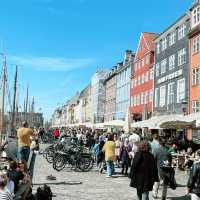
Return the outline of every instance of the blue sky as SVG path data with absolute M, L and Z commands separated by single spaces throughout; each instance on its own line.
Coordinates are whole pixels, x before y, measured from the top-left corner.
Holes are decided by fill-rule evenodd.
M 166 27 L 172 23 L 186 11 L 192 0 L 166 0 L 161 2 L 160 0 L 145 0 L 141 1 L 133 0 L 23 0 L 17 1 L 11 0 L 1 1 L 0 12 L 0 39 L 3 43 L 4 50 L 8 56 L 8 60 L 10 87 L 12 89 L 11 81 L 13 78 L 14 65 L 19 64 L 19 92 L 18 96 L 22 100 L 24 97 L 26 83 L 30 85 L 30 95 L 35 97 L 36 101 L 37 109 L 42 108 L 45 118 L 49 118 L 56 106 L 61 105 L 78 90 L 83 89 L 89 82 L 91 76 L 97 68 L 110 68 L 118 62 L 122 60 L 125 49 L 135 50 L 141 31 L 161 33 Z

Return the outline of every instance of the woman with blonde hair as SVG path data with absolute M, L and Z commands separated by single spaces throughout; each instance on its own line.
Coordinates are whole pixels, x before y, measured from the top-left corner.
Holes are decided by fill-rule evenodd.
M 108 178 L 112 177 L 114 170 L 115 153 L 115 145 L 114 138 L 113 134 L 109 134 L 108 136 L 108 140 L 107 141 L 104 145 L 103 149 L 102 150 L 105 154 L 105 158 L 107 169 L 107 178 Z

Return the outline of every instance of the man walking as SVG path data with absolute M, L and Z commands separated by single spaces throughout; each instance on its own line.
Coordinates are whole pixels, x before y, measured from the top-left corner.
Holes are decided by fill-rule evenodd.
M 31 143 L 30 138 L 31 136 L 34 137 L 34 134 L 32 129 L 28 128 L 28 124 L 27 121 L 24 121 L 22 124 L 23 127 L 19 129 L 18 129 L 17 133 L 18 141 L 18 160 L 23 161 L 21 160 L 26 160 L 24 161 L 28 162 L 30 151 L 30 145 Z
M 165 179 L 166 173 L 164 169 L 166 168 L 164 167 L 169 167 L 171 166 L 172 158 L 170 154 L 167 151 L 165 147 L 165 141 L 164 139 L 160 139 L 159 142 L 159 147 L 154 154 L 157 165 L 159 177 L 160 178 L 160 182 L 155 182 L 153 189 L 153 197 L 154 199 L 157 198 L 159 186 L 160 186 L 160 184 L 161 180 L 163 184 L 162 189 L 162 193 L 161 200 L 166 200 L 167 196 L 167 188 L 168 186 Z

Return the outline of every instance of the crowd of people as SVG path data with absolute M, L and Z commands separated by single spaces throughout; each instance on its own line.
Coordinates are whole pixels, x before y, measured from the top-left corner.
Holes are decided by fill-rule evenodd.
M 131 133 L 127 134 L 122 131 L 114 133 L 103 132 L 96 130 L 81 128 L 67 128 L 69 129 L 54 130 L 53 135 L 56 139 L 61 140 L 66 135 L 73 137 L 77 137 L 80 142 L 84 144 L 94 152 L 96 163 L 100 173 L 106 170 L 106 177 L 111 179 L 116 169 L 120 167 L 122 175 L 128 176 L 131 179 L 130 186 L 136 188 L 137 192 L 138 200 L 149 200 L 149 192 L 152 191 L 152 195 L 154 199 L 158 199 L 158 193 L 160 186 L 162 191 L 161 198 L 162 200 L 166 200 L 167 196 L 167 190 L 169 187 L 175 190 L 177 186 L 175 178 L 175 172 L 173 164 L 173 155 L 180 153 L 184 153 L 191 156 L 189 160 L 191 165 L 188 165 L 189 173 L 189 178 L 187 188 L 188 194 L 191 193 L 192 200 L 200 200 L 200 152 L 196 146 L 185 138 L 181 141 L 176 138 L 167 138 L 161 137 L 156 133 L 146 137 L 142 136 L 140 131 L 135 130 Z M 186 161 L 184 165 L 187 165 Z
M 192 200 L 200 200 L 200 151 L 195 147 L 194 149 L 191 142 L 187 142 L 187 145 L 180 145 L 180 141 L 175 138 L 171 139 L 161 137 L 156 133 L 143 136 L 139 130 L 133 130 L 132 133 L 125 133 L 124 131 L 120 131 L 113 133 L 108 133 L 107 131 L 97 130 L 93 130 L 89 128 L 65 128 L 46 131 L 42 128 L 41 128 L 36 132 L 29 128 L 27 122 L 23 122 L 23 127 L 17 131 L 18 143 L 17 158 L 9 161 L 9 167 L 5 170 L 1 170 L 0 177 L 0 199 L 4 200 L 8 200 L 20 198 L 25 200 L 31 192 L 32 181 L 35 155 L 34 152 L 38 147 L 37 140 L 41 142 L 46 142 L 47 135 L 53 137 L 55 142 L 61 142 L 64 137 L 76 137 L 80 144 L 84 145 L 94 153 L 95 157 L 95 161 L 100 173 L 106 170 L 106 177 L 111 179 L 119 168 L 121 174 L 130 178 L 130 186 L 136 188 L 137 192 L 138 200 L 149 200 L 149 192 L 152 191 L 152 195 L 154 199 L 158 198 L 158 192 L 160 187 L 162 187 L 161 199 L 166 200 L 167 196 L 167 190 L 169 187 L 175 190 L 177 186 L 175 178 L 175 172 L 173 164 L 173 155 L 182 152 L 188 153 L 193 158 L 188 166 L 189 176 L 187 187 L 188 194 L 191 193 Z

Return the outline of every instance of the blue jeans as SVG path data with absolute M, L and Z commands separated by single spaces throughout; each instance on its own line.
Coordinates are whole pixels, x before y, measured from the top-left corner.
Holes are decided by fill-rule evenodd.
M 138 191 L 137 192 L 138 200 L 149 200 L 149 192 L 145 192 L 141 193 Z
M 27 162 L 28 162 L 30 151 L 30 147 L 18 147 L 18 160 L 22 161 L 23 160 Z
M 106 161 L 107 170 L 107 174 L 108 176 L 112 176 L 112 175 L 114 171 L 114 165 L 113 161 Z

